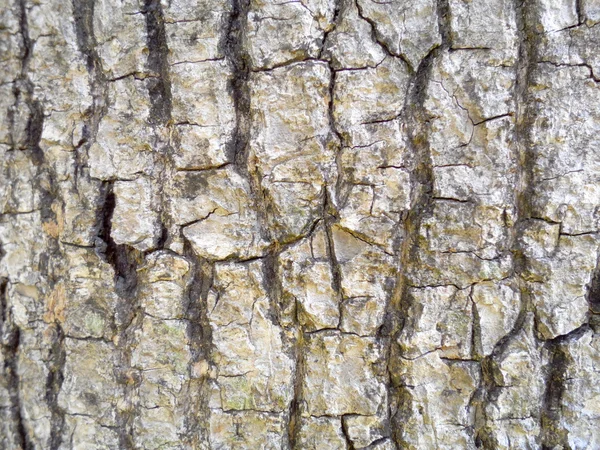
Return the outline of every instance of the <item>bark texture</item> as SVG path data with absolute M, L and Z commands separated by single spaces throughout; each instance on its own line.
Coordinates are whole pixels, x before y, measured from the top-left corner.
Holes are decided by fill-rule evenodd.
M 0 447 L 4 449 L 600 449 L 600 227 L 600 0 L 0 0 Z

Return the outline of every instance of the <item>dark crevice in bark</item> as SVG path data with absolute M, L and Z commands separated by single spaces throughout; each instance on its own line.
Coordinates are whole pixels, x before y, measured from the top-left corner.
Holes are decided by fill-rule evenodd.
M 116 204 L 116 200 L 113 190 L 113 182 L 104 182 L 102 187 L 103 191 L 103 201 L 97 217 L 98 227 L 96 246 L 96 251 L 99 257 L 112 266 L 114 273 L 115 291 L 121 300 L 117 302 L 114 320 L 117 334 L 116 355 L 117 362 L 114 369 L 116 379 L 123 387 L 123 400 L 131 406 L 126 409 L 119 409 L 117 413 L 117 424 L 120 448 L 127 449 L 134 449 L 133 423 L 135 416 L 135 393 L 141 381 L 141 377 L 138 371 L 131 366 L 131 354 L 136 344 L 136 332 L 142 325 L 143 316 L 138 296 L 138 277 L 137 268 L 143 260 L 144 253 L 126 245 L 119 245 L 111 238 L 112 218 Z
M 165 220 L 161 220 L 160 227 L 160 233 L 159 237 L 157 241 L 156 248 L 161 250 L 165 249 L 166 244 L 169 240 L 169 232 L 168 228 L 165 224 Z
M 244 47 L 244 33 L 249 7 L 249 0 L 233 0 L 231 13 L 223 44 L 224 52 L 232 67 L 233 74 L 230 80 L 229 87 L 232 97 L 236 118 L 236 124 L 230 144 L 230 157 L 239 171 L 248 176 L 247 164 L 249 148 L 248 144 L 250 128 L 250 94 L 248 86 L 250 71 L 250 65 L 249 56 Z
M 56 225 L 56 213 L 53 208 L 58 198 L 58 185 L 54 171 L 44 154 L 41 144 L 45 118 L 43 102 L 33 97 L 35 87 L 28 74 L 30 62 L 33 57 L 34 41 L 30 38 L 28 12 L 26 0 L 19 0 L 19 25 L 23 48 L 21 59 L 21 74 L 14 86 L 14 91 L 17 101 L 14 108 L 27 108 L 27 118 L 23 132 L 17 144 L 20 150 L 26 151 L 27 156 L 36 168 L 32 181 L 39 203 L 41 225 L 47 224 Z M 64 355 L 62 331 L 59 326 L 59 333 L 53 336 L 49 359 L 46 363 L 48 371 L 45 400 L 50 413 L 50 424 L 51 430 L 49 448 L 54 449 L 62 444 L 62 431 L 64 423 L 64 412 L 58 407 L 57 398 L 62 382 L 62 373 L 64 362 Z M 20 413 L 21 408 L 19 390 L 20 381 L 17 372 L 18 351 L 21 332 L 15 324 L 11 323 L 13 337 L 5 348 L 5 356 L 8 355 L 7 364 L 7 375 L 12 389 L 10 394 L 16 416 L 18 431 L 23 448 L 34 448 L 26 432 L 26 427 Z M 40 253 L 39 266 L 41 293 L 50 292 L 57 280 L 54 272 L 60 265 L 61 253 L 57 239 L 46 234 L 44 241 L 45 251 Z M 14 127 L 12 139 L 15 145 Z
M 412 301 L 409 292 L 410 283 L 407 273 L 408 267 L 419 259 L 418 250 L 418 238 L 422 221 L 432 212 L 433 198 L 434 175 L 428 139 L 428 120 L 424 106 L 426 92 L 434 62 L 442 50 L 439 46 L 430 52 L 421 62 L 412 78 L 400 117 L 407 125 L 409 146 L 412 157 L 410 179 L 412 188 L 411 201 L 411 209 L 405 214 L 403 226 L 397 230 L 396 245 L 396 252 L 399 263 L 399 271 L 396 278 L 396 285 L 392 291 L 387 303 L 383 324 L 378 331 L 378 338 L 386 342 L 386 359 L 388 378 L 388 409 L 392 426 L 392 438 L 398 448 L 404 448 L 407 444 L 403 438 L 406 414 L 410 411 L 411 394 L 400 386 L 395 374 L 402 363 L 400 356 L 402 351 L 396 342 L 404 327 L 404 317 L 406 317 Z
M 233 0 L 232 9 L 224 40 L 221 44 L 224 53 L 232 68 L 232 75 L 229 81 L 229 89 L 233 102 L 236 120 L 232 138 L 228 145 L 229 158 L 233 163 L 235 170 L 248 181 L 251 195 L 258 218 L 261 237 L 267 242 L 271 242 L 276 235 L 285 235 L 285 231 L 280 230 L 280 226 L 272 220 L 273 203 L 261 185 L 262 175 L 255 161 L 249 161 L 250 154 L 251 108 L 251 98 L 249 84 L 251 69 L 250 58 L 244 45 L 246 25 L 250 4 L 249 0 Z
M 37 126 L 40 122 L 39 114 L 41 105 L 37 102 L 33 101 L 33 91 L 34 87 L 28 76 L 29 64 L 35 42 L 30 38 L 28 24 L 26 0 L 19 0 L 17 5 L 19 10 L 18 14 L 19 26 L 19 31 L 22 47 L 20 56 L 21 64 L 21 70 L 16 80 L 14 80 L 12 90 L 15 100 L 14 104 L 7 112 L 7 116 L 10 133 L 9 136 L 11 150 L 31 150 L 40 139 L 35 140 L 31 137 L 37 133 Z M 24 129 L 21 130 L 22 124 L 17 122 L 20 117 L 19 113 L 23 108 L 27 109 L 27 119 Z M 39 132 L 41 136 L 41 129 Z
M 288 414 L 287 432 L 289 447 L 291 450 L 298 448 L 298 440 L 302 417 L 304 409 L 303 390 L 303 382 L 305 375 L 306 368 L 305 355 L 305 336 L 303 331 L 298 324 L 299 330 L 297 340 L 295 347 L 295 366 L 293 382 L 293 397 L 289 405 Z
M 21 57 L 22 63 L 22 71 L 21 76 L 26 79 L 27 76 L 28 64 L 31 58 L 33 46 L 35 42 L 30 38 L 27 14 L 27 0 L 18 0 L 19 14 L 19 32 L 22 38 L 23 50 Z
M 98 76 L 102 73 L 102 67 L 100 59 L 96 49 L 96 41 L 93 26 L 93 21 L 95 0 L 72 0 L 76 37 L 79 50 L 85 57 L 87 69 L 91 75 Z
M 278 327 L 282 327 L 282 288 L 280 280 L 280 273 L 279 262 L 280 248 L 273 248 L 261 259 L 262 265 L 262 285 L 270 301 L 269 304 L 270 306 L 268 314 L 271 321 Z
M 96 140 L 101 120 L 107 114 L 109 105 L 109 97 L 108 82 L 98 53 L 93 21 L 94 16 L 95 0 L 72 0 L 73 17 L 77 46 L 85 61 L 92 100 L 91 104 L 86 111 L 84 117 L 81 138 L 75 149 L 75 160 L 74 181 L 71 187 L 72 195 L 80 198 L 85 207 L 94 210 L 97 218 L 96 225 L 99 231 L 96 239 L 91 235 L 90 243 L 96 247 L 96 252 L 100 255 L 108 243 L 106 217 L 106 184 L 90 178 L 88 164 L 88 155 L 90 147 Z M 80 196 L 78 188 L 82 180 L 87 191 L 90 185 L 99 191 L 100 205 L 97 197 L 90 199 Z
M 517 62 L 515 66 L 516 80 L 514 97 L 516 103 L 514 137 L 513 141 L 516 147 L 516 163 L 518 170 L 515 182 L 516 189 L 515 194 L 516 217 L 509 236 L 509 245 L 513 258 L 513 274 L 517 288 L 520 293 L 520 311 L 510 332 L 503 336 L 495 346 L 491 354 L 482 360 L 482 378 L 477 394 L 476 414 L 478 418 L 475 433 L 477 446 L 482 448 L 491 449 L 498 446 L 495 436 L 491 433 L 485 408 L 494 403 L 501 388 L 494 380 L 494 373 L 498 370 L 497 365 L 508 350 L 510 344 L 523 329 L 532 308 L 528 286 L 523 276 L 528 264 L 521 246 L 520 237 L 526 224 L 532 217 L 531 200 L 534 194 L 533 177 L 534 156 L 531 149 L 531 128 L 535 119 L 536 112 L 530 97 L 529 90 L 533 80 L 539 38 L 534 29 L 535 19 L 533 10 L 524 2 L 515 0 L 515 4 L 519 42 Z
M 96 49 L 97 45 L 93 25 L 94 10 L 95 0 L 72 0 L 76 38 L 79 50 L 84 57 L 89 76 L 92 99 L 92 104 L 86 112 L 86 119 L 83 126 L 82 138 L 78 145 L 77 152 L 77 168 L 76 175 L 81 175 L 87 163 L 87 152 L 90 146 L 95 140 L 100 122 L 108 109 L 108 82 L 104 73 L 101 60 Z M 78 150 L 83 149 L 83 153 Z
M 172 98 L 168 58 L 168 49 L 163 12 L 160 0 L 145 0 L 143 12 L 145 16 L 146 22 L 148 54 L 147 66 L 151 74 L 157 74 L 158 76 L 149 77 L 146 82 L 151 102 L 150 115 L 150 122 L 153 124 L 166 124 L 171 120 L 172 102 Z
M 429 140 L 429 118 L 424 106 L 433 66 L 437 58 L 451 48 L 450 14 L 449 5 L 446 0 L 440 0 L 437 6 L 438 24 L 442 38 L 442 44 L 434 48 L 422 59 L 416 70 L 407 63 L 412 74 L 403 108 L 398 117 L 406 126 L 409 148 L 412 159 L 410 163 L 411 209 L 403 214 L 403 225 L 396 231 L 395 246 L 398 262 L 398 270 L 395 286 L 391 293 L 387 302 L 383 324 L 378 331 L 377 337 L 386 344 L 385 358 L 388 380 L 388 410 L 392 431 L 392 440 L 399 449 L 410 445 L 403 439 L 405 424 L 410 417 L 412 394 L 409 388 L 402 386 L 396 374 L 401 373 L 402 357 L 402 350 L 398 344 L 398 338 L 408 324 L 404 321 L 409 314 L 413 301 L 409 291 L 411 283 L 408 277 L 409 266 L 419 262 L 419 245 L 418 241 L 421 225 L 424 219 L 431 215 L 433 210 L 434 173 Z
M 438 25 L 442 41 L 442 46 L 449 51 L 453 51 L 452 38 L 451 15 L 451 10 L 449 0 L 437 0 L 437 5 Z
M 517 159 L 519 170 L 516 182 L 517 191 L 516 196 L 517 218 L 513 232 L 513 246 L 518 246 L 518 227 L 532 217 L 531 201 L 534 195 L 533 174 L 533 169 L 535 165 L 535 156 L 532 151 L 531 140 L 531 131 L 536 115 L 535 106 L 531 100 L 529 90 L 533 82 L 534 72 L 538 55 L 539 37 L 533 28 L 534 21 L 533 12 L 524 4 L 517 4 L 517 27 L 520 40 L 516 68 L 516 82 L 515 91 L 516 101 L 514 142 L 517 148 Z M 523 269 L 524 262 L 520 253 L 517 248 L 517 272 Z
M 186 290 L 187 299 L 186 318 L 190 321 L 188 333 L 189 333 L 192 356 L 193 361 L 205 360 L 209 360 L 212 352 L 212 333 L 207 312 L 207 307 L 208 295 L 213 283 L 214 273 L 214 267 L 211 263 L 196 256 L 190 242 L 184 238 L 184 242 L 183 253 L 190 263 L 192 275 Z
M 142 325 L 143 315 L 139 306 L 131 309 L 132 320 L 121 328 L 118 339 L 116 362 L 114 372 L 117 381 L 122 387 L 121 401 L 127 404 L 127 408 L 122 409 L 118 409 L 116 415 L 117 430 L 119 441 L 119 448 L 126 450 L 133 450 L 137 448 L 135 444 L 134 422 L 136 415 L 140 408 L 138 394 L 142 378 L 140 371 L 131 365 L 132 352 L 136 345 L 136 330 L 140 329 Z
M 477 448 L 494 449 L 499 445 L 496 439 L 492 434 L 487 415 L 486 408 L 495 403 L 503 387 L 498 385 L 495 381 L 495 377 L 498 373 L 499 369 L 498 364 L 504 357 L 509 348 L 509 344 L 522 332 L 529 314 L 527 305 L 522 300 L 520 310 L 516 320 L 511 330 L 498 341 L 490 355 L 484 357 L 481 361 L 481 376 L 480 383 L 469 403 L 470 407 L 474 407 L 476 419 L 474 434 Z
M 578 19 L 578 25 L 581 25 L 585 23 L 586 19 L 584 11 L 584 7 L 583 2 L 585 0 L 575 0 L 575 6 Z
M 164 15 L 160 0 L 145 0 L 142 12 L 145 16 L 148 52 L 147 67 L 149 75 L 145 79 L 150 101 L 149 124 L 155 127 L 154 132 L 155 164 L 157 176 L 155 182 L 158 187 L 158 196 L 159 200 L 157 210 L 160 216 L 161 233 L 154 248 L 163 249 L 169 244 L 169 230 L 174 231 L 172 220 L 165 205 L 166 196 L 164 188 L 170 175 L 174 170 L 175 165 L 173 161 L 173 145 L 178 145 L 179 137 L 175 127 L 171 128 L 173 124 L 172 115 L 172 90 L 170 78 L 170 67 L 168 59 L 169 51 L 166 33 Z M 158 131 L 159 127 L 168 127 L 167 133 Z
M 28 150 L 35 165 L 41 165 L 44 159 L 40 144 L 44 120 L 44 111 L 42 103 L 34 97 L 34 84 L 29 78 L 28 72 L 35 42 L 30 38 L 26 0 L 19 0 L 18 4 L 19 10 L 19 31 L 22 45 L 21 64 L 21 72 L 13 84 L 13 94 L 15 98 L 15 104 L 8 111 L 8 120 L 10 128 L 11 149 Z M 27 118 L 23 132 L 19 132 L 14 128 L 19 126 L 15 121 L 15 115 L 21 107 L 27 109 Z
M 289 311 L 289 302 L 294 300 L 285 297 L 281 281 L 281 267 L 279 261 L 279 257 L 282 251 L 294 244 L 288 244 L 281 246 L 276 242 L 262 260 L 263 286 L 268 296 L 270 308 L 268 315 L 271 321 L 282 330 L 280 334 L 285 352 L 295 362 L 293 376 L 293 395 L 287 409 L 284 441 L 290 450 L 298 447 L 298 436 L 303 411 L 303 381 L 305 374 L 305 334 L 299 322 L 297 315 L 297 309 L 295 309 L 291 323 L 286 323 L 284 316 L 285 312 Z M 312 235 L 319 221 L 314 221 L 307 235 L 301 239 L 305 239 Z
M 190 379 L 187 384 L 188 391 L 183 402 L 187 409 L 184 413 L 186 433 L 181 439 L 191 448 L 197 448 L 209 445 L 209 437 L 206 425 L 209 421 L 210 409 L 208 404 L 209 394 L 209 370 L 215 365 L 212 359 L 213 346 L 212 331 L 208 315 L 208 296 L 214 280 L 214 265 L 196 256 L 189 241 L 184 238 L 183 253 L 191 265 L 191 277 L 186 288 L 186 297 L 187 303 L 185 317 L 187 321 L 187 330 L 191 359 L 189 365 Z
M 120 295 L 127 294 L 117 304 L 115 315 L 115 321 L 117 329 L 115 364 L 113 372 L 118 383 L 122 388 L 121 400 L 128 407 L 117 409 L 116 418 L 117 425 L 116 429 L 119 437 L 119 448 L 129 450 L 137 448 L 135 444 L 134 422 L 140 409 L 139 389 L 143 376 L 140 370 L 132 365 L 132 355 L 138 344 L 138 332 L 142 328 L 144 316 L 137 290 L 137 288 L 119 293 L 118 287 L 121 280 L 117 279 L 116 291 Z M 133 263 L 128 262 L 125 248 L 124 264 L 129 264 L 128 270 L 133 266 L 137 266 L 137 262 Z
M 342 5 L 343 0 L 334 0 L 334 13 L 332 19 L 332 26 L 330 30 L 324 32 L 319 51 L 318 55 L 316 60 L 323 60 L 323 52 L 329 35 L 336 30 L 338 21 L 342 10 L 345 10 L 348 6 L 346 1 Z M 330 59 L 327 63 L 331 64 Z M 348 1 L 354 1 L 350 0 Z
M 549 358 L 547 365 L 544 369 L 546 373 L 545 388 L 541 410 L 540 424 L 541 428 L 541 449 L 548 450 L 559 448 L 567 450 L 571 449 L 568 438 L 569 431 L 562 424 L 562 401 L 566 388 L 568 366 L 574 363 L 568 351 L 568 344 L 576 340 L 589 330 L 589 326 L 585 324 L 567 335 L 561 336 L 549 341 L 544 344 L 544 349 L 547 353 Z
M 46 401 L 49 406 L 51 414 L 51 421 L 52 425 L 50 439 L 50 450 L 57 450 L 61 447 L 63 436 L 63 432 L 65 421 L 65 412 L 58 404 L 58 397 L 63 383 L 64 377 L 63 373 L 66 360 L 66 353 L 64 347 L 64 342 L 65 336 L 62 327 L 56 322 L 51 329 L 53 335 L 52 344 L 50 348 L 48 369 L 49 371 L 46 380 Z
M 333 227 L 337 221 L 337 212 L 329 200 L 329 196 L 325 192 L 325 199 L 323 211 L 324 221 L 324 227 L 326 236 L 327 244 L 326 250 L 330 268 L 332 283 L 332 288 L 338 297 L 338 301 L 341 307 L 342 295 L 342 272 L 336 255 L 334 238 L 333 237 Z
M 8 279 L 4 278 L 0 278 L 0 338 L 4 339 L 4 334 L 6 327 L 5 323 L 7 319 L 8 310 L 7 312 L 8 304 L 7 295 L 8 283 Z M 3 252 L 0 252 L 0 261 L 4 255 Z
M 294 314 L 290 324 L 284 315 L 290 311 L 290 303 L 295 301 L 284 294 L 281 279 L 281 268 L 279 259 L 281 252 L 290 247 L 300 240 L 309 238 L 315 230 L 320 220 L 316 220 L 312 225 L 307 235 L 300 238 L 295 242 L 282 245 L 276 242 L 271 246 L 270 250 L 262 260 L 263 287 L 268 295 L 270 308 L 268 314 L 271 321 L 281 329 L 280 333 L 285 353 L 295 362 L 293 376 L 293 395 L 286 412 L 286 424 L 284 437 L 284 442 L 290 450 L 298 447 L 298 436 L 304 406 L 303 393 L 303 382 L 305 375 L 305 341 L 306 335 L 299 322 L 297 315 L 297 305 L 292 306 Z
M 519 287 L 521 304 L 519 314 L 511 332 L 498 343 L 490 358 L 498 358 L 506 352 L 509 344 L 524 326 L 528 314 L 532 307 L 529 288 L 523 275 L 526 271 L 528 262 L 525 257 L 521 242 L 521 238 L 524 228 L 529 220 L 533 217 L 532 202 L 535 193 L 533 179 L 535 156 L 532 150 L 532 129 L 537 113 L 534 102 L 531 98 L 530 88 L 534 83 L 533 78 L 538 58 L 539 36 L 535 31 L 536 16 L 532 7 L 525 2 L 515 1 L 519 41 L 518 56 L 516 67 L 516 81 L 515 92 L 516 100 L 514 141 L 517 149 L 517 162 L 518 168 L 516 184 L 516 218 L 512 233 L 510 246 L 512 250 L 517 286 Z
M 13 322 L 7 295 L 8 285 L 8 279 L 0 278 L 0 326 L 1 350 L 4 362 L 2 373 L 8 391 L 10 407 L 9 419 L 12 424 L 12 429 L 14 430 L 13 441 L 14 447 L 26 450 L 34 448 L 27 432 L 21 410 L 20 391 L 20 379 L 18 371 L 18 361 L 20 338 L 20 329 Z
M 115 282 L 115 291 L 122 299 L 131 299 L 135 297 L 138 283 L 137 267 L 143 258 L 143 253 L 127 245 L 115 243 L 111 236 L 112 222 L 113 215 L 116 204 L 116 199 L 113 190 L 114 182 L 105 182 L 103 186 L 103 193 L 104 199 L 98 216 L 99 229 L 97 235 L 99 237 L 96 248 L 99 256 L 113 267 Z
M 484 359 L 484 364 L 491 363 L 503 358 L 508 349 L 509 344 L 513 341 L 522 330 L 525 325 L 529 313 L 527 303 L 522 300 L 521 303 L 521 308 L 513 326 L 511 330 L 497 342 L 490 356 Z
M 481 321 L 479 311 L 475 302 L 472 297 L 473 286 L 471 286 L 469 297 L 471 302 L 472 322 L 472 327 L 471 346 L 470 350 L 471 356 L 474 360 L 481 361 L 483 357 L 482 336 Z
M 330 82 L 328 88 L 329 97 L 328 100 L 328 115 L 330 131 L 332 134 L 333 144 L 337 149 L 335 157 L 335 161 L 337 170 L 337 178 L 335 186 L 335 203 L 328 196 L 327 186 L 325 186 L 323 194 L 325 203 L 324 214 L 324 220 L 328 208 L 334 210 L 336 205 L 342 208 L 346 202 L 351 190 L 351 186 L 344 179 L 344 173 L 341 159 L 342 157 L 342 149 L 346 143 L 343 135 L 337 128 L 334 112 L 335 106 L 335 90 L 337 73 L 332 66 L 331 62 L 328 62 L 330 71 Z
M 342 135 L 337 128 L 334 114 L 335 98 L 335 94 L 336 78 L 337 72 L 331 65 L 331 63 L 328 63 L 330 71 L 330 82 L 328 88 L 328 92 L 329 96 L 328 101 L 328 114 L 330 129 L 334 136 L 337 142 L 336 143 L 338 147 L 341 147 L 344 140 Z
M 589 285 L 587 299 L 590 309 L 591 314 L 600 314 L 600 252 L 599 254 L 595 269 L 592 275 L 592 278 Z
M 34 446 L 29 437 L 21 411 L 20 391 L 19 393 L 20 380 L 18 373 L 18 349 L 20 337 L 20 333 L 19 329 L 15 327 L 14 338 L 14 343 L 9 343 L 5 348 L 5 363 L 4 376 L 6 377 L 8 386 L 11 406 L 11 416 L 13 422 L 16 426 L 16 436 L 17 444 L 25 450 L 34 449 Z
M 38 100 L 34 100 L 29 103 L 30 113 L 26 127 L 26 142 L 25 148 L 32 152 L 32 160 L 38 165 L 42 163 L 44 159 L 43 153 L 40 147 L 40 143 L 43 129 L 44 117 L 44 113 L 42 104 Z
M 339 320 L 341 321 L 342 317 L 341 311 L 342 303 L 342 273 L 339 262 L 336 255 L 333 234 L 333 227 L 339 220 L 339 214 L 338 210 L 343 183 L 341 159 L 344 138 L 341 133 L 337 128 L 334 112 L 335 104 L 336 72 L 329 61 L 328 63 L 330 75 L 328 89 L 328 108 L 327 112 L 329 121 L 329 126 L 331 135 L 330 138 L 336 150 L 335 161 L 338 173 L 335 189 L 335 199 L 331 198 L 327 185 L 324 186 L 323 191 L 322 217 L 324 224 L 324 229 L 327 243 L 326 250 L 330 268 L 331 276 L 331 286 L 337 297 L 338 306 L 340 310 Z M 335 13 L 333 22 L 335 27 L 339 18 L 340 7 L 338 2 L 335 3 Z
M 353 442 L 350 437 L 346 420 L 346 416 L 350 416 L 348 415 L 344 415 L 341 419 L 341 427 L 343 435 L 345 439 L 346 445 L 346 450 L 355 450 L 355 447 Z

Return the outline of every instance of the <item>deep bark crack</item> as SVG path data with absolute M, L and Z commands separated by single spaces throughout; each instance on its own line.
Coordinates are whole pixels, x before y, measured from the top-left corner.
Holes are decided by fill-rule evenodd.
M 13 322 L 7 295 L 8 287 L 8 279 L 0 278 L 0 326 L 1 350 L 4 362 L 2 369 L 3 376 L 6 381 L 10 404 L 10 419 L 14 427 L 15 432 L 14 436 L 17 441 L 12 443 L 19 448 L 29 450 L 34 448 L 29 436 L 22 414 L 19 370 L 18 366 L 20 335 L 21 331 Z M 10 436 L 5 436 L 6 440 Z

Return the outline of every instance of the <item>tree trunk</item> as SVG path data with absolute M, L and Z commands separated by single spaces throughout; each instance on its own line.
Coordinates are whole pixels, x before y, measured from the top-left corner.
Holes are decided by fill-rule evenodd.
M 0 211 L 1 449 L 600 449 L 600 272 L 598 268 L 600 203 L 600 11 L 598 0 L 420 0 L 415 2 L 362 0 L 253 1 L 247 0 L 0 0 Z

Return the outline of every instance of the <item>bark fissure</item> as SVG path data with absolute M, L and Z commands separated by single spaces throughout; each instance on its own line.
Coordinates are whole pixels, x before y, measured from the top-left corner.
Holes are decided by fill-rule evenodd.
M 30 37 L 30 7 L 25 0 L 18 0 L 18 10 L 19 32 L 22 48 L 20 56 L 20 73 L 13 86 L 13 93 L 16 101 L 8 115 L 12 149 L 23 151 L 26 157 L 32 164 L 34 177 L 31 181 L 32 197 L 37 197 L 39 204 L 39 227 L 53 227 L 58 221 L 55 207 L 59 201 L 57 177 L 52 163 L 46 155 L 47 147 L 42 148 L 42 136 L 45 124 L 43 97 L 36 93 L 36 87 L 32 80 L 32 63 L 36 57 L 35 48 L 36 41 Z M 48 374 L 46 380 L 46 396 L 37 400 L 46 403 L 45 407 L 49 409 L 51 431 L 48 441 L 49 448 L 54 449 L 61 445 L 64 422 L 64 411 L 58 406 L 57 397 L 62 381 L 62 371 L 64 366 L 62 330 L 57 323 L 45 332 L 57 331 L 57 338 L 53 340 L 48 361 L 44 361 Z M 17 422 L 18 439 L 23 448 L 33 448 L 38 440 L 31 436 L 31 424 L 26 423 L 25 416 L 21 411 L 22 381 L 19 375 L 19 349 L 22 336 L 31 335 L 33 331 L 30 326 L 20 328 L 16 323 L 11 323 L 12 337 L 5 347 L 5 351 L 9 384 L 11 388 L 10 396 L 13 406 L 13 415 Z M 60 259 L 61 253 L 57 237 L 48 232 L 43 241 L 44 250 L 40 252 L 38 269 L 39 281 L 35 289 L 42 297 L 53 289 L 57 281 L 57 270 L 59 266 L 54 259 Z M 21 115 L 25 108 L 26 119 L 24 129 L 18 130 L 19 125 L 14 114 Z M 12 310 L 16 305 L 10 305 L 5 301 L 5 307 Z M 27 415 L 31 414 L 26 405 Z M 21 195 L 17 191 L 12 194 Z
M 156 77 L 149 77 L 146 82 L 151 102 L 150 119 L 150 123 L 155 124 L 167 124 L 171 119 L 172 101 L 171 84 L 169 74 L 168 49 L 163 11 L 160 0 L 145 0 L 143 12 L 145 16 L 147 33 L 148 58 L 147 65 L 151 74 L 156 74 Z
M 51 328 L 53 335 L 53 344 L 50 350 L 50 358 L 46 383 L 46 402 L 48 403 L 52 415 L 51 420 L 52 426 L 50 438 L 50 450 L 58 450 L 63 442 L 63 432 L 65 420 L 65 410 L 58 405 L 58 398 L 64 379 L 64 368 L 66 360 L 66 353 L 64 347 L 64 341 L 65 337 L 63 329 L 59 323 L 55 323 Z
M 12 150 L 28 150 L 39 157 L 39 143 L 43 121 L 43 108 L 41 103 L 33 98 L 34 86 L 29 77 L 29 67 L 35 42 L 30 38 L 26 0 L 18 0 L 18 14 L 20 42 L 22 48 L 19 56 L 20 62 L 20 72 L 14 81 L 12 91 L 15 99 L 14 103 L 7 113 L 10 130 L 10 145 Z M 27 117 L 24 130 L 19 130 L 18 116 L 23 108 L 27 109 Z
M 170 74 L 169 53 L 163 8 L 159 0 L 145 0 L 143 12 L 146 26 L 146 41 L 148 49 L 147 69 L 150 75 L 146 79 L 146 86 L 150 100 L 150 111 L 148 121 L 153 128 L 154 134 L 153 144 L 155 156 L 156 180 L 161 205 L 157 208 L 160 218 L 160 235 L 156 243 L 156 248 L 163 249 L 169 242 L 169 234 L 174 232 L 173 221 L 165 204 L 168 200 L 168 195 L 164 190 L 174 170 L 175 164 L 173 160 L 174 149 L 179 143 L 179 138 L 176 127 L 174 127 L 172 116 L 173 101 Z
M 300 329 L 298 335 L 295 347 L 295 364 L 293 382 L 293 396 L 288 409 L 288 420 L 286 426 L 286 431 L 288 439 L 288 444 L 290 449 L 294 449 L 298 448 L 302 416 L 304 411 L 303 398 L 303 379 L 305 375 L 305 354 L 304 350 L 305 342 L 305 338 L 304 331 Z
M 521 236 L 528 220 L 532 219 L 531 201 L 533 197 L 533 184 L 532 179 L 534 160 L 532 154 L 530 132 L 535 119 L 535 109 L 531 102 L 529 89 L 532 83 L 537 57 L 537 49 L 538 39 L 532 29 L 533 17 L 528 5 L 517 1 L 515 5 L 519 43 L 517 62 L 515 66 L 516 80 L 515 92 L 516 104 L 514 133 L 516 146 L 516 159 L 518 166 L 515 195 L 516 219 L 510 231 L 508 247 L 513 256 L 513 273 L 520 295 L 520 305 L 519 312 L 512 329 L 497 342 L 491 354 L 482 360 L 482 377 L 478 392 L 474 399 L 477 414 L 479 418 L 475 433 L 477 441 L 482 448 L 493 448 L 498 445 L 496 438 L 489 432 L 490 426 L 485 407 L 496 400 L 502 387 L 497 385 L 494 376 L 498 369 L 497 365 L 508 350 L 511 343 L 523 329 L 528 315 L 532 308 L 528 285 L 523 275 L 528 264 L 521 246 Z
M 111 236 L 113 214 L 116 206 L 116 199 L 113 190 L 114 182 L 106 182 L 104 185 L 104 198 L 102 207 L 99 211 L 99 220 L 100 226 L 98 232 L 98 237 L 100 242 L 97 246 L 97 251 L 101 257 L 113 267 L 115 280 L 115 291 L 124 299 L 132 299 L 135 295 L 138 283 L 137 267 L 140 262 L 142 257 L 141 252 L 125 244 L 117 244 Z
M 127 403 L 127 408 L 119 409 L 117 415 L 117 425 L 120 448 L 131 449 L 135 448 L 135 440 L 133 428 L 133 422 L 135 418 L 135 393 L 141 380 L 139 373 L 131 364 L 132 353 L 137 343 L 136 330 L 140 329 L 143 318 L 138 296 L 138 265 L 143 261 L 143 254 L 139 251 L 124 244 L 117 244 L 111 236 L 112 222 L 116 199 L 113 190 L 113 182 L 105 182 L 104 187 L 104 197 L 102 207 L 99 212 L 99 219 L 100 227 L 98 233 L 99 243 L 96 250 L 100 257 L 112 266 L 114 273 L 114 289 L 120 299 L 115 312 L 115 322 L 117 335 L 116 356 L 119 365 L 114 370 L 117 381 L 123 386 L 123 401 Z
M 561 345 L 553 342 L 547 342 L 546 347 L 550 355 L 550 360 L 548 364 L 548 374 L 546 380 L 546 387 L 542 405 L 541 419 L 542 437 L 541 435 L 542 448 L 549 449 L 558 447 L 569 448 L 567 437 L 568 432 L 560 426 L 561 408 L 561 401 L 565 388 L 565 379 L 567 367 L 569 363 L 569 357 Z
M 410 171 L 411 193 L 411 208 L 405 216 L 403 226 L 398 228 L 397 245 L 398 272 L 395 286 L 388 301 L 383 324 L 377 335 L 387 340 L 386 363 L 389 380 L 388 390 L 390 419 L 392 424 L 392 439 L 399 448 L 406 445 L 403 435 L 404 431 L 404 416 L 410 403 L 410 395 L 395 381 L 394 364 L 399 364 L 399 358 L 402 352 L 397 343 L 398 338 L 404 327 L 405 319 L 411 301 L 409 291 L 410 283 L 407 272 L 413 260 L 417 258 L 418 238 L 422 221 L 430 214 L 433 204 L 433 192 L 434 176 L 427 134 L 427 118 L 423 106 L 432 65 L 440 50 L 436 47 L 421 62 L 410 82 L 405 104 L 400 117 L 407 125 L 409 144 L 412 151 L 412 158 Z
M 186 314 L 188 339 L 191 352 L 191 357 L 188 367 L 192 379 L 188 382 L 187 391 L 190 398 L 190 413 L 186 415 L 186 424 L 187 436 L 183 436 L 182 440 L 192 448 L 196 448 L 208 445 L 209 437 L 205 424 L 209 421 L 210 413 L 208 402 L 208 397 L 210 378 L 210 372 L 215 365 L 212 355 L 214 346 L 212 340 L 212 332 L 208 312 L 208 295 L 213 284 L 214 274 L 214 265 L 197 257 L 194 252 L 189 241 L 184 240 L 183 253 L 191 265 L 191 277 L 186 288 L 187 302 Z
M 1 317 L 0 328 L 0 332 L 2 348 L 3 366 L 3 377 L 5 378 L 10 402 L 10 413 L 9 417 L 15 429 L 14 441 L 11 443 L 16 447 L 28 450 L 34 448 L 28 434 L 22 414 L 20 387 L 20 378 L 18 365 L 20 336 L 20 328 L 13 323 L 12 315 L 8 301 L 8 279 L 0 278 L 0 313 Z M 10 446 L 10 441 L 3 440 L 6 444 Z
M 593 272 L 591 280 L 589 285 L 588 292 L 587 300 L 590 306 L 590 311 L 594 314 L 600 314 L 600 254 L 599 254 L 594 272 Z
M 100 122 L 108 110 L 109 103 L 108 94 L 108 83 L 97 48 L 97 44 L 93 24 L 95 0 L 72 0 L 77 45 L 85 60 L 88 72 L 92 98 L 92 104 L 87 113 L 87 119 L 84 124 L 81 140 L 78 144 L 77 154 L 78 158 L 77 174 L 83 171 L 87 163 L 87 153 L 91 144 L 95 141 Z M 79 149 L 84 150 L 83 154 Z
M 561 420 L 563 415 L 563 400 L 567 387 L 569 367 L 574 363 L 568 348 L 569 344 L 575 342 L 585 333 L 589 330 L 589 326 L 585 324 L 566 335 L 561 336 L 545 342 L 544 349 L 548 356 L 548 361 L 545 370 L 545 387 L 542 401 L 540 422 L 541 428 L 541 446 L 544 450 L 560 447 L 567 449 L 571 448 L 568 437 L 570 431 L 565 428 Z

